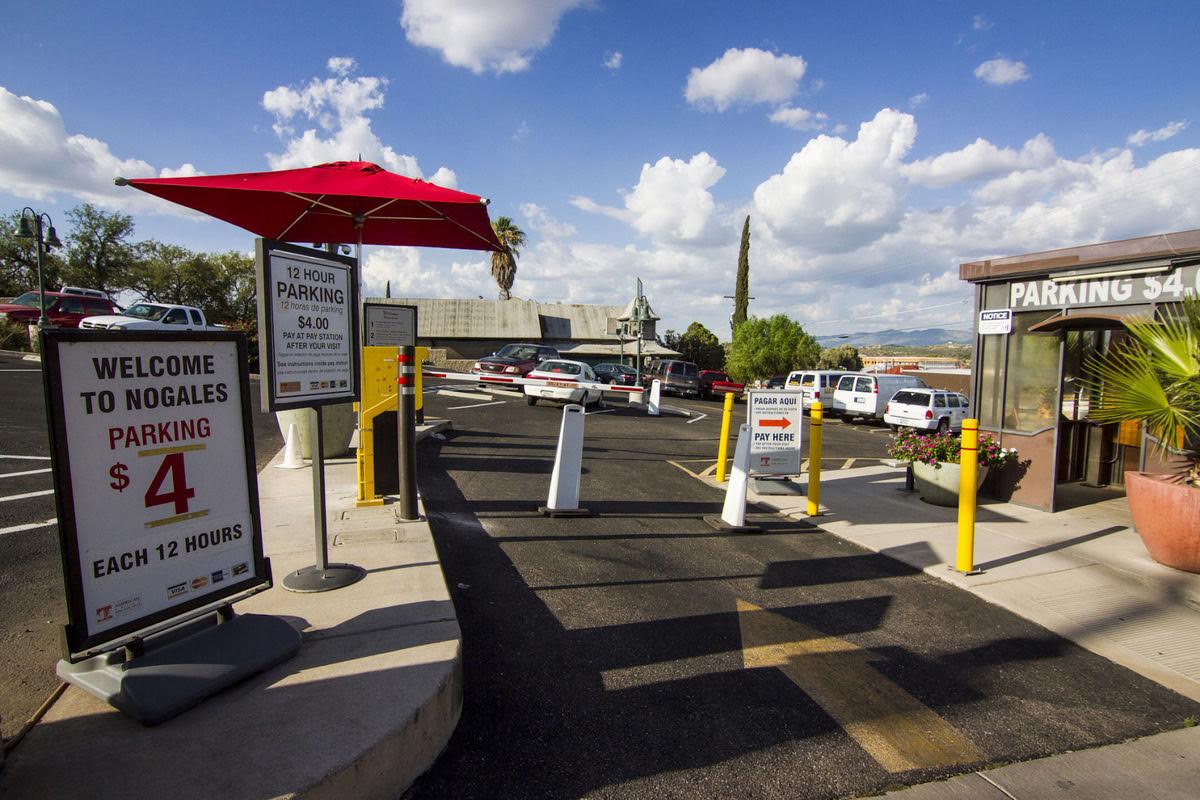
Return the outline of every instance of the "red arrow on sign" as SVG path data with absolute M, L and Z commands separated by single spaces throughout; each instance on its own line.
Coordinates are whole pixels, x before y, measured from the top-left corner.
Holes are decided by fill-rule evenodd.
M 761 427 L 776 427 L 785 429 L 791 425 L 790 420 L 786 418 L 781 418 L 777 419 L 762 419 L 758 420 L 758 425 Z

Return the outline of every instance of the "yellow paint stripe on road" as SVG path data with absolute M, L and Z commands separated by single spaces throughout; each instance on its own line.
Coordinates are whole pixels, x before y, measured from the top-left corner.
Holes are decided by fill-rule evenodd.
M 966 736 L 871 666 L 870 661 L 878 657 L 845 639 L 834 637 L 739 599 L 737 603 L 744 668 L 778 668 L 843 727 L 846 732 L 887 771 L 897 773 L 915 769 L 961 765 L 981 761 L 984 757 Z
M 840 469 L 850 469 L 853 465 L 856 460 L 855 458 L 847 458 Z
M 680 463 L 672 460 L 668 460 L 667 463 L 677 467 L 695 479 L 701 477 L 696 473 L 684 466 Z

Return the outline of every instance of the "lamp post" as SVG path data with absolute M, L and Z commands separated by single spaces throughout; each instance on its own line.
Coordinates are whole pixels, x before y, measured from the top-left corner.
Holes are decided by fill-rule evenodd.
M 47 326 L 45 295 L 45 288 L 43 276 L 43 254 L 62 246 L 49 215 L 37 212 L 28 206 L 20 211 L 18 238 L 35 238 L 37 270 L 38 269 L 39 303 L 39 318 L 37 323 L 39 330 Z M 43 235 L 43 220 L 45 222 L 46 236 Z M 32 218 L 33 226 L 29 225 Z

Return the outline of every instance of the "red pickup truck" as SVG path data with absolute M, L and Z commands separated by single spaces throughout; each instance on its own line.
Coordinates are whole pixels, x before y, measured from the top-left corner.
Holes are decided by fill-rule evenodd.
M 726 373 L 715 370 L 700 370 L 699 375 L 699 392 L 702 399 L 712 399 L 719 396 L 723 398 L 727 394 L 732 394 L 736 398 L 742 397 L 744 393 L 744 384 L 733 382 Z

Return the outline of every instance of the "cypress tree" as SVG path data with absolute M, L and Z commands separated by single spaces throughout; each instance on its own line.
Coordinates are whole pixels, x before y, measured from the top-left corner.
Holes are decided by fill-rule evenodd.
M 734 313 L 732 319 L 732 326 L 734 330 L 747 319 L 748 313 L 749 291 L 749 281 L 748 277 L 749 267 L 748 257 L 750 238 L 749 215 L 747 215 L 742 232 L 736 280 Z

